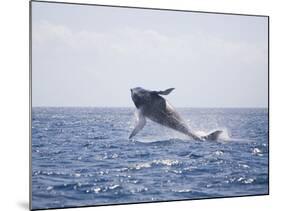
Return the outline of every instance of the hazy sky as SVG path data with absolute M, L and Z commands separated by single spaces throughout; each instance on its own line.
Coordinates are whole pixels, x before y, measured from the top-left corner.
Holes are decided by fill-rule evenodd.
M 130 96 L 130 88 L 139 86 L 152 90 L 161 90 L 172 87 L 176 88 L 171 94 L 166 97 L 175 107 L 266 107 L 268 95 L 267 54 L 267 18 L 244 16 L 165 11 L 89 6 L 32 2 L 32 94 L 33 106 L 134 106 Z

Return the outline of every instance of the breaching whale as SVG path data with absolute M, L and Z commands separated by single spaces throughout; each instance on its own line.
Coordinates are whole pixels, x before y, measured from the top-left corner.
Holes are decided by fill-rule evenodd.
M 191 130 L 180 116 L 176 110 L 160 95 L 167 95 L 171 93 L 175 88 L 170 88 L 164 91 L 152 91 L 144 89 L 140 87 L 135 88 L 131 89 L 131 96 L 134 103 L 137 109 L 137 123 L 135 127 L 129 137 L 130 140 L 134 136 L 145 126 L 146 122 L 146 118 L 147 118 L 157 123 L 182 133 L 196 140 L 217 140 L 219 136 L 222 132 L 221 130 L 217 130 L 209 134 L 204 136 L 200 136 L 195 133 Z

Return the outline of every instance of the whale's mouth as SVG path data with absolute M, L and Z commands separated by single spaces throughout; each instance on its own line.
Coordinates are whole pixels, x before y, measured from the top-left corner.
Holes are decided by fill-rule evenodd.
M 132 100 L 137 108 L 139 108 L 141 101 L 141 100 L 138 95 L 133 91 L 135 90 L 131 90 L 131 96 Z

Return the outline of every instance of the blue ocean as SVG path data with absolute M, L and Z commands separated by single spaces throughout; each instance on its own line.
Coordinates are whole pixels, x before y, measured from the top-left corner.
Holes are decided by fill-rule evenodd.
M 80 107 L 32 107 L 32 209 L 71 207 L 112 204 L 206 198 L 268 194 L 268 109 L 256 108 L 214 108 L 181 108 L 177 109 L 189 126 L 199 133 L 209 132 L 220 128 L 224 131 L 219 141 L 195 141 L 183 135 L 148 120 L 144 129 L 135 136 L 133 140 L 128 139 L 135 122 L 134 108 L 102 108 Z

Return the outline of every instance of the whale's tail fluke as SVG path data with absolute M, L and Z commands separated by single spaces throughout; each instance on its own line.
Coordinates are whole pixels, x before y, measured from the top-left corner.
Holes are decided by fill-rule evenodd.
M 218 140 L 221 133 L 223 133 L 223 131 L 221 130 L 218 130 L 214 131 L 207 135 L 200 137 L 204 140 L 209 140 L 213 141 Z

